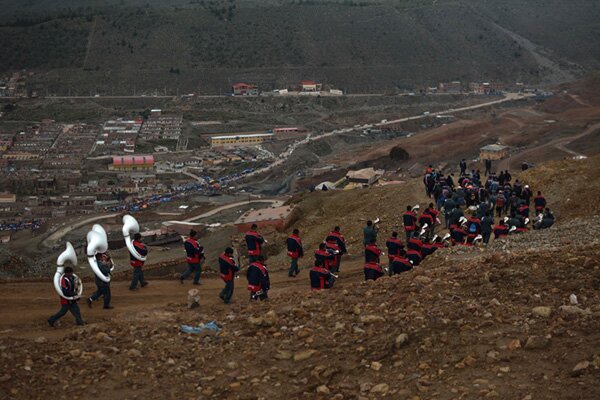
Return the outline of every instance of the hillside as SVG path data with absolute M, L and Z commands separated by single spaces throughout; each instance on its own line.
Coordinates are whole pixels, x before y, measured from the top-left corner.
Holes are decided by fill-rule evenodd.
M 82 398 L 109 397 L 254 399 L 258 398 L 355 399 L 363 398 L 426 399 L 490 398 L 523 399 L 591 399 L 599 397 L 600 353 L 599 317 L 600 257 L 597 234 L 598 215 L 583 215 L 569 207 L 563 190 L 599 192 L 598 156 L 588 160 L 554 162 L 529 172 L 521 178 L 533 185 L 542 185 L 551 207 L 559 210 L 557 224 L 549 230 L 529 233 L 494 242 L 488 250 L 456 248 L 439 251 L 413 272 L 362 284 L 361 257 L 353 244 L 351 252 L 356 253 L 342 265 L 342 277 L 331 291 L 319 293 L 309 292 L 305 271 L 295 281 L 285 277 L 280 264 L 272 263 L 273 289 L 269 303 L 247 304 L 244 286 L 239 283 L 232 307 L 216 303 L 220 281 L 205 279 L 200 309 L 187 310 L 184 303 L 187 287 L 170 280 L 154 280 L 150 287 L 138 293 L 127 292 L 125 282 L 115 282 L 115 309 L 110 316 L 104 310 L 82 310 L 91 325 L 74 329 L 68 317 L 57 330 L 42 326 L 44 316 L 52 311 L 56 300 L 50 284 L 5 284 L 0 295 L 4 306 L 16 312 L 2 319 L 0 393 L 6 398 L 25 399 L 67 396 Z M 320 194 L 298 200 L 303 211 L 298 221 L 310 245 L 326 228 L 326 221 L 343 218 L 343 228 L 350 237 L 362 224 L 361 219 L 386 210 L 392 215 L 399 203 L 415 199 L 418 183 L 415 179 L 405 187 Z M 217 335 L 198 335 L 179 333 L 179 324 L 195 325 L 215 319 L 223 330 Z M 594 210 L 593 196 L 576 198 L 581 207 Z M 587 180 L 570 180 L 571 175 L 589 173 Z M 571 293 L 578 297 L 578 305 L 568 305 Z M 34 291 L 37 298 L 26 301 Z M 18 312 L 27 304 L 28 312 Z
M 7 3 L 0 27 L 0 45 L 3 49 L 0 70 L 7 72 L 25 68 L 36 72 L 29 84 L 56 94 L 76 93 L 129 94 L 159 90 L 174 94 L 177 90 L 216 93 L 229 90 L 231 83 L 242 80 L 256 83 L 266 90 L 294 85 L 301 79 L 315 79 L 351 93 L 390 90 L 453 80 L 525 81 L 531 83 L 571 80 L 584 70 L 597 68 L 600 51 L 596 21 L 600 15 L 600 7 L 594 2 L 578 0 L 567 3 L 558 0 L 525 2 L 455 1 L 290 1 L 212 0 L 195 2 L 122 2 L 116 7 L 95 2 L 29 2 L 28 6 L 17 9 Z

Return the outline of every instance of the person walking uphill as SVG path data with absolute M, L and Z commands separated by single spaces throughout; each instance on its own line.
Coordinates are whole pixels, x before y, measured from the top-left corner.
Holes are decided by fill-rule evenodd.
M 101 279 L 97 276 L 95 276 L 95 283 L 98 289 L 87 299 L 87 303 L 90 308 L 92 307 L 92 303 L 97 300 L 101 297 L 103 297 L 104 306 L 102 307 L 105 309 L 110 309 L 114 308 L 110 305 L 111 295 L 110 282 L 106 282 Z M 100 271 L 104 276 L 109 277 L 111 272 L 112 265 L 112 261 L 110 257 L 107 253 L 98 253 L 96 256 L 98 267 Z
M 77 325 L 84 325 L 85 323 L 82 319 L 79 307 L 76 300 L 68 300 L 60 296 L 61 309 L 55 314 L 48 319 L 48 324 L 53 328 L 56 321 L 69 312 L 75 317 L 75 321 Z M 66 267 L 63 275 L 60 280 L 60 285 L 63 295 L 67 297 L 73 297 L 77 296 L 79 282 L 77 278 L 73 275 L 73 271 L 72 267 Z
M 363 230 L 363 246 L 367 246 L 372 243 L 374 239 L 376 242 L 378 231 L 377 226 L 373 224 L 372 220 L 368 220 L 366 226 Z
M 186 260 L 188 264 L 188 268 L 180 277 L 180 281 L 182 284 L 185 279 L 194 272 L 193 285 L 200 285 L 201 267 L 204 259 L 203 247 L 197 242 L 197 233 L 195 230 L 191 230 L 189 236 L 184 243 L 186 254 Z
M 258 255 L 256 261 L 250 264 L 247 270 L 248 289 L 250 292 L 250 300 L 264 300 L 268 299 L 268 291 L 270 288 L 270 280 L 267 267 L 263 255 Z
M 133 276 L 132 281 L 129 288 L 131 290 L 136 290 L 138 282 L 139 282 L 142 288 L 148 285 L 148 282 L 144 278 L 143 272 L 142 268 L 144 264 L 144 261 L 140 261 L 131 254 L 130 255 L 130 264 L 133 268 Z M 136 251 L 142 256 L 146 256 L 148 252 L 146 245 L 141 242 L 141 234 L 137 232 L 134 236 L 133 245 Z
M 224 253 L 219 256 L 219 264 L 221 277 L 225 283 L 225 287 L 220 293 L 219 297 L 223 300 L 225 304 L 229 304 L 233 295 L 234 287 L 234 283 L 235 273 L 239 271 L 239 268 L 236 264 L 233 258 L 234 251 L 231 247 L 227 247 L 224 251 Z
M 290 268 L 288 272 L 288 277 L 294 277 L 299 274 L 300 271 L 298 265 L 298 258 L 302 258 L 304 255 L 303 247 L 299 235 L 299 229 L 294 229 L 292 234 L 287 238 L 287 253 L 291 260 Z
M 253 224 L 250 230 L 245 235 L 245 239 L 248 251 L 248 255 L 249 263 L 252 263 L 258 260 L 258 256 L 263 255 L 262 250 L 262 245 L 266 242 L 262 235 L 260 235 L 256 230 L 258 225 Z

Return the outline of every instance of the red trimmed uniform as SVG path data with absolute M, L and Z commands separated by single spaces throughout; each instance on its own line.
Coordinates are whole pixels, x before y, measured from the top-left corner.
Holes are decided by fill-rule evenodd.
M 382 253 L 380 249 L 378 248 L 376 244 L 370 244 L 366 246 L 365 247 L 365 261 L 366 263 L 373 262 L 379 264 L 380 262 L 380 257 Z
M 322 264 L 326 269 L 331 270 L 335 267 L 336 258 L 334 254 L 330 251 L 317 249 L 314 253 L 316 264 Z
M 394 257 L 391 263 L 391 267 L 390 267 L 393 275 L 412 270 L 413 266 L 407 258 L 401 256 L 398 256 Z
M 369 262 L 364 265 L 364 269 L 365 281 L 370 280 L 376 280 L 383 276 L 384 272 L 380 265 L 374 262 Z
M 391 237 L 387 239 L 386 243 L 386 247 L 388 251 L 388 259 L 391 266 L 394 257 L 402 256 L 404 252 L 405 255 L 404 245 L 402 241 L 397 238 Z
M 254 230 L 249 230 L 245 235 L 245 239 L 248 251 L 249 259 L 251 263 L 257 260 L 257 256 L 262 255 L 262 246 L 264 243 L 264 237 Z
M 294 234 L 293 234 L 288 237 L 286 242 L 287 246 L 287 255 L 291 258 L 291 263 L 290 268 L 287 275 L 291 277 L 297 275 L 300 271 L 298 265 L 298 258 L 303 258 L 304 254 L 302 243 L 300 237 Z
M 142 268 L 144 264 L 144 261 L 139 260 L 130 253 L 130 264 L 133 269 L 133 276 L 132 281 L 130 285 L 130 289 L 133 290 L 137 287 L 138 280 L 142 287 L 148 285 L 144 278 Z M 145 244 L 137 240 L 133 240 L 132 244 L 138 254 L 145 257 L 148 253 L 147 248 Z
M 335 231 L 331 231 L 327 236 L 325 240 L 327 247 L 328 248 L 339 252 L 335 256 L 334 264 L 332 268 L 332 272 L 338 272 L 340 267 L 341 262 L 341 258 L 343 254 L 347 253 L 345 238 L 339 232 Z
M 313 266 L 311 269 L 309 274 L 310 278 L 311 289 L 314 290 L 328 289 L 332 287 L 334 283 L 335 279 L 329 270 L 320 266 Z
M 403 215 L 403 219 L 404 229 L 406 234 L 406 238 L 407 242 L 413 235 L 416 228 L 416 223 L 417 219 L 416 214 L 412 211 L 406 211 Z
M 268 298 L 268 291 L 270 288 L 270 281 L 267 267 L 259 261 L 257 261 L 250 264 L 247 270 L 248 289 L 250 292 L 250 296 L 251 300 L 264 300 Z
M 239 268 L 232 257 L 226 253 L 222 253 L 219 257 L 219 266 L 220 270 L 221 278 L 225 283 L 225 287 L 221 292 L 219 296 L 224 302 L 225 304 L 229 304 L 233 295 L 234 287 L 234 279 L 235 273 L 239 271 Z

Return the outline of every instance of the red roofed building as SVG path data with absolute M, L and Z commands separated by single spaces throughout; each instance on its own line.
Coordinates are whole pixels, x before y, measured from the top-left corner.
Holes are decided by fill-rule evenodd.
M 111 168 L 112 170 L 121 171 L 144 170 L 151 170 L 154 165 L 154 158 L 152 155 L 144 156 L 113 156 L 113 162 Z
M 258 88 L 257 86 L 244 83 L 237 83 L 232 85 L 232 92 L 234 96 L 237 95 L 258 95 Z
M 314 81 L 309 80 L 306 80 L 299 82 L 299 91 L 304 92 L 313 92 L 320 91 L 322 86 L 321 84 Z

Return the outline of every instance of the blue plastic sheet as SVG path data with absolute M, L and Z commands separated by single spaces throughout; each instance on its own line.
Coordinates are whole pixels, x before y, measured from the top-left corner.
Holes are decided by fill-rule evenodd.
M 182 324 L 180 327 L 181 332 L 186 333 L 197 334 L 209 331 L 216 333 L 220 332 L 221 328 L 217 325 L 216 321 L 211 321 L 205 324 L 201 324 L 196 327 Z

